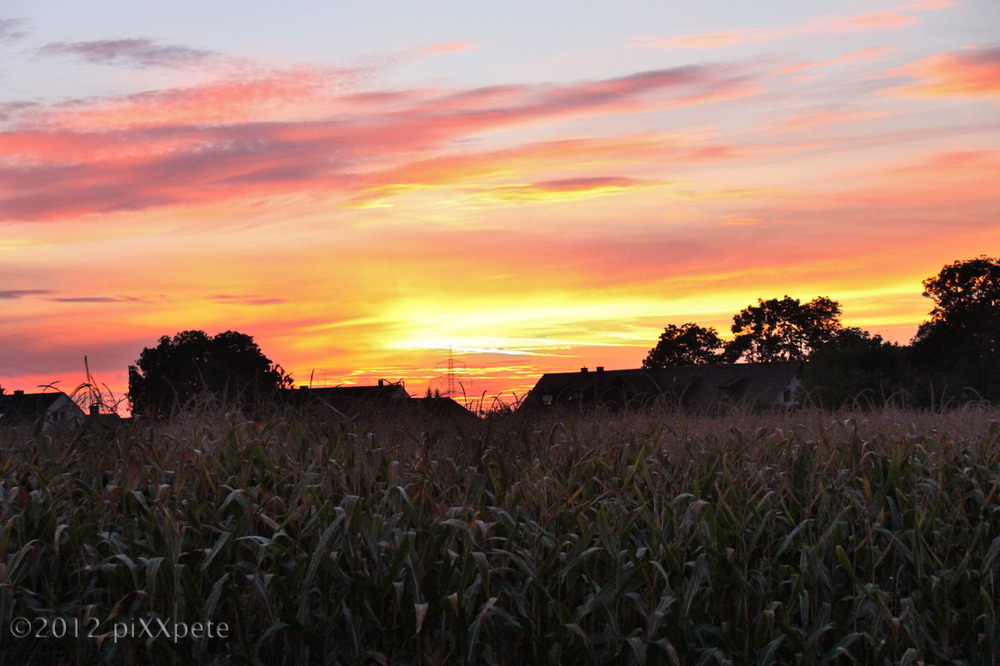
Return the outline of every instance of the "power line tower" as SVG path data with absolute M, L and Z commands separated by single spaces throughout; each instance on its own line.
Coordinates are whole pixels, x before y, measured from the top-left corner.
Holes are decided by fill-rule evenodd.
M 455 361 L 452 348 L 453 347 L 449 347 L 449 351 L 448 360 L 436 363 L 437 368 L 446 370 L 445 378 L 446 390 L 444 394 L 447 397 L 455 398 L 457 394 L 456 387 L 458 383 L 458 373 L 456 373 L 456 365 L 464 371 L 466 367 L 465 363 L 461 361 Z

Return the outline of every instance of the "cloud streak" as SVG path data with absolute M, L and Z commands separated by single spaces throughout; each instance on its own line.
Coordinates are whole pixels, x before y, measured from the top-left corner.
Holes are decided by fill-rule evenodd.
M 288 298 L 268 297 L 264 297 L 257 295 L 218 294 L 210 296 L 210 300 L 216 303 L 226 305 L 236 305 L 263 306 L 276 305 L 288 302 Z
M 480 199 L 507 202 L 530 202 L 563 201 L 627 192 L 638 188 L 654 186 L 656 183 L 631 178 L 615 176 L 593 176 L 545 181 L 529 184 L 500 185 L 483 191 L 474 195 Z
M 66 303 L 127 303 L 140 302 L 141 298 L 120 296 L 114 297 L 85 296 L 83 297 L 62 297 L 47 299 L 53 302 Z
M 9 43 L 13 43 L 24 39 L 28 34 L 27 25 L 27 21 L 20 19 L 0 19 L 0 44 Z
M 889 74 L 900 74 L 914 77 L 921 82 L 916 85 L 899 87 L 889 90 L 892 94 L 908 97 L 981 97 L 1000 98 L 1000 46 L 934 54 L 914 64 L 895 70 Z
M 713 49 L 758 42 L 771 42 L 798 36 L 817 34 L 862 33 L 901 29 L 919 22 L 907 12 L 944 9 L 954 5 L 944 2 L 925 2 L 893 10 L 878 10 L 849 15 L 827 15 L 800 25 L 774 29 L 769 28 L 716 31 L 677 37 L 644 36 L 634 41 L 631 46 L 642 48 L 660 48 Z
M 0 300 L 11 300 L 24 298 L 34 296 L 39 296 L 51 293 L 49 290 L 0 290 Z
M 167 44 L 152 39 L 137 38 L 133 39 L 101 40 L 74 42 L 51 42 L 37 49 L 37 55 L 41 57 L 60 57 L 67 56 L 81 59 L 93 64 L 146 68 L 153 67 L 176 67 L 202 61 L 214 55 L 211 51 Z
M 222 83 L 50 110 L 39 125 L 0 132 L 0 193 L 0 209 L 8 220 L 49 220 L 272 195 L 296 190 L 349 198 L 385 179 L 378 174 L 392 171 L 411 156 L 448 150 L 451 143 L 491 132 L 592 114 L 636 112 L 705 103 L 747 94 L 749 75 L 744 68 L 721 64 L 646 71 L 622 77 L 565 84 L 523 85 L 455 91 L 413 90 L 373 95 L 336 94 L 329 89 L 331 71 L 296 70 L 238 83 Z M 292 119 L 271 120 L 285 111 L 294 114 Z M 295 119 L 306 109 L 315 117 Z

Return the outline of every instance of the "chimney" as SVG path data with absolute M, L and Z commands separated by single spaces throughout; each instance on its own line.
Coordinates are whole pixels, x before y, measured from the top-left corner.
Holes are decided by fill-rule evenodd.
M 92 404 L 89 408 L 89 414 L 91 417 L 95 417 L 99 416 L 100 412 L 100 406 L 97 404 Z
M 22 390 L 14 390 L 13 395 L 16 396 L 24 396 L 24 391 Z
M 588 372 L 588 368 L 586 367 L 581 367 L 580 372 L 582 373 L 586 373 Z
M 604 371 L 604 367 L 602 366 L 598 366 L 596 369 L 598 373 L 603 373 Z
M 384 385 L 384 381 L 383 379 L 379 379 L 378 381 L 378 385 L 379 387 L 383 387 Z

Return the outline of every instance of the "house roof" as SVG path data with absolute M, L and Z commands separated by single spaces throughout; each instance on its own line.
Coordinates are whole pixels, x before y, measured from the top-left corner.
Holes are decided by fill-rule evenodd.
M 784 390 L 789 387 L 801 371 L 802 363 L 798 361 L 766 363 L 710 364 L 671 367 L 658 370 L 637 369 L 584 371 L 567 373 L 549 373 L 542 376 L 525 400 L 525 406 L 532 407 L 551 405 L 574 406 L 604 404 L 620 407 L 647 405 L 657 401 L 666 401 L 690 408 L 707 408 L 728 402 L 779 401 Z
M 21 391 L 17 391 L 0 395 L 0 425 L 20 425 L 33 424 L 41 418 L 48 416 L 51 410 L 67 409 L 82 415 L 82 410 L 65 394 L 61 392 L 35 393 L 25 393 Z
M 407 405 L 410 405 L 421 414 L 434 417 L 457 418 L 475 418 L 475 414 L 450 397 L 423 397 L 419 398 L 412 398 Z
M 385 382 L 372 386 L 345 386 L 314 388 L 302 387 L 281 390 L 281 396 L 286 404 L 299 407 L 314 405 L 326 406 L 346 417 L 352 417 L 363 411 L 378 410 L 402 400 L 409 400 L 410 397 L 401 383 Z
M 282 392 L 286 404 L 301 407 L 311 405 L 324 405 L 338 412 L 344 417 L 351 418 L 360 413 L 374 412 L 396 416 L 410 416 L 442 418 L 476 418 L 474 414 L 450 397 L 411 398 L 401 383 L 385 382 L 375 386 L 346 386 L 315 388 L 302 387 L 297 389 L 287 389 Z
M 776 402 L 780 400 L 783 392 L 799 375 L 803 364 L 799 360 L 785 362 L 721 364 L 712 364 L 674 367 L 653 371 L 654 378 L 661 386 L 670 387 L 684 405 L 698 407 L 709 407 L 719 403 L 753 402 L 759 400 L 767 402 Z
M 393 383 L 386 383 L 372 386 L 342 386 L 313 388 L 305 386 L 284 390 L 283 394 L 293 402 L 331 399 L 338 400 L 361 401 L 408 398 L 410 397 L 401 384 Z

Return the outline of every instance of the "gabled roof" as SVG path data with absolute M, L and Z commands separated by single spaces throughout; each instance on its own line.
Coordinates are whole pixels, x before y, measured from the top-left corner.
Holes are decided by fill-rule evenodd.
M 761 401 L 771 403 L 783 402 L 783 391 L 791 387 L 801 373 L 802 361 L 787 361 L 785 362 L 721 364 L 709 364 L 671 367 L 651 372 L 660 386 L 672 388 L 679 397 L 682 405 L 696 407 L 711 407 L 721 403 L 733 403 Z
M 54 416 L 54 412 L 64 412 L 74 417 L 83 418 L 83 412 L 67 395 L 61 392 L 35 393 L 25 393 L 21 391 L 16 391 L 12 393 L 0 395 L 0 425 L 30 425 L 35 423 L 40 419 L 51 420 Z
M 375 410 L 381 411 L 383 407 L 391 405 L 403 400 L 409 401 L 410 397 L 401 383 L 381 382 L 377 385 L 369 386 L 344 386 L 313 388 L 303 386 L 292 389 L 282 389 L 281 394 L 282 400 L 289 405 L 300 407 L 315 405 L 328 407 L 346 417 L 352 418 L 360 412 Z
M 475 419 L 476 415 L 451 397 L 422 397 L 420 398 L 413 398 L 407 403 L 407 409 L 411 408 L 422 415 L 443 418 Z
M 786 402 L 784 392 L 793 385 L 801 371 L 802 363 L 798 361 L 766 363 L 710 364 L 671 367 L 658 370 L 639 369 L 582 371 L 567 373 L 549 373 L 542 376 L 525 400 L 525 406 L 530 408 L 559 405 L 566 407 L 602 405 L 620 408 L 644 406 L 658 402 L 692 408 L 711 408 L 721 404 L 760 401 L 772 403 Z
M 360 414 L 369 413 L 395 417 L 423 417 L 455 419 L 477 419 L 476 415 L 450 397 L 411 398 L 402 383 L 384 381 L 375 386 L 344 386 L 315 388 L 303 387 L 283 390 L 281 394 L 286 404 L 298 407 L 319 406 L 324 409 L 329 408 L 346 418 L 351 419 Z

